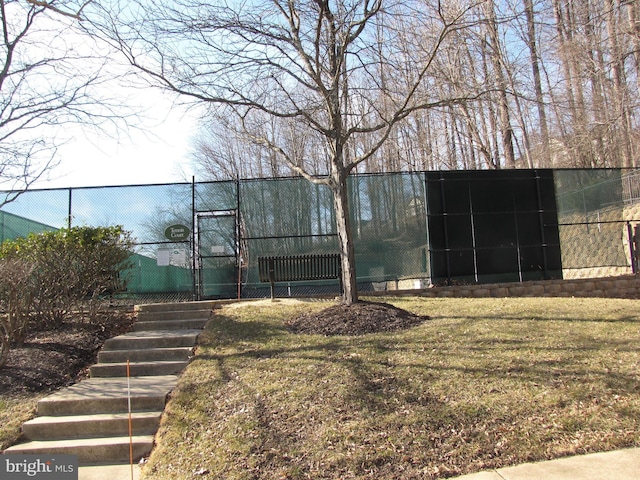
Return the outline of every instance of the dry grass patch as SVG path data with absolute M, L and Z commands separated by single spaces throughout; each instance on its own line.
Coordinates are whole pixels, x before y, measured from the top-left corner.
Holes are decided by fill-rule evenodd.
M 37 401 L 44 395 L 25 394 L 23 395 L 14 395 L 8 396 L 4 395 L 0 395 L 0 451 L 16 443 L 20 437 L 22 423 L 34 417 L 36 411 Z
M 149 478 L 300 479 L 417 479 L 440 478 L 524 462 L 640 445 L 640 320 L 637 301 L 597 299 L 409 299 L 384 300 L 432 320 L 404 331 L 354 336 L 295 335 L 286 330 L 285 323 L 299 314 L 328 307 L 327 303 L 249 305 L 244 308 L 222 308 L 208 325 L 193 363 L 188 367 L 170 401 L 158 439 L 158 445 L 143 473 Z

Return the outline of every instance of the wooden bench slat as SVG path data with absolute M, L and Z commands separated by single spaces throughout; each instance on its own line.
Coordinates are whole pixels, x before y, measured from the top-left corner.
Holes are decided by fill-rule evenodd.
M 340 254 L 309 254 L 307 255 L 294 255 L 259 257 L 258 260 L 259 278 L 261 282 L 271 282 L 272 298 L 274 293 L 274 282 L 283 282 L 319 280 L 337 279 L 341 279 Z

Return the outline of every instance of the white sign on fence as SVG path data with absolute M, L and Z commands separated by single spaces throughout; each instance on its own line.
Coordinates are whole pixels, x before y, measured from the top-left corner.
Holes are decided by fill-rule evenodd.
M 186 249 L 172 248 L 174 249 L 166 248 L 160 248 L 157 252 L 157 266 L 175 266 L 185 268 L 189 268 L 189 257 L 188 253 Z

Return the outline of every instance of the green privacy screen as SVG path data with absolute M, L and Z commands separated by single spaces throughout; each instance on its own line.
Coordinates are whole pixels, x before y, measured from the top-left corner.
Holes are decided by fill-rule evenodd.
M 356 270 L 360 289 L 364 291 L 379 288 L 386 288 L 387 282 L 395 283 L 410 279 L 411 286 L 429 276 L 426 258 L 427 246 L 424 179 L 422 173 L 421 174 L 354 175 L 349 178 L 348 188 L 351 210 L 351 221 L 356 253 Z M 259 282 L 257 259 L 262 256 L 290 255 L 339 252 L 335 223 L 332 192 L 325 186 L 313 184 L 301 178 L 240 182 L 241 250 L 243 254 L 242 263 L 246 268 L 243 275 L 243 292 L 244 296 L 265 295 L 265 285 Z M 338 293 L 339 281 L 326 280 L 311 282 L 295 282 L 280 286 L 279 294 Z
M 363 174 L 349 176 L 348 188 L 351 224 L 355 247 L 357 279 L 361 291 L 425 288 L 430 285 L 524 281 L 532 279 L 615 275 L 630 272 L 628 231 L 640 217 L 640 173 L 635 171 L 605 170 L 507 170 L 499 171 L 464 171 Z M 0 240 L 40 231 L 78 225 L 100 226 L 121 225 L 137 240 L 132 269 L 127 274 L 129 296 L 150 295 L 186 298 L 224 298 L 269 296 L 269 286 L 258 280 L 258 258 L 265 256 L 334 253 L 339 252 L 332 194 L 328 187 L 299 178 L 270 179 L 28 191 L 0 210 Z M 278 284 L 277 295 L 335 294 L 340 289 L 338 280 Z M 190 234 L 177 242 L 165 237 L 165 230 L 172 225 L 184 225 Z
M 0 244 L 2 242 L 20 237 L 25 237 L 29 235 L 29 233 L 37 233 L 50 230 L 56 230 L 55 228 L 29 219 L 6 212 L 0 210 Z

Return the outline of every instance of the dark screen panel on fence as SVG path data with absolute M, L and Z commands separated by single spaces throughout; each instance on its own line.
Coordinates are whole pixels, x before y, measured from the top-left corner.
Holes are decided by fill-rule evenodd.
M 426 173 L 432 282 L 438 284 L 512 282 L 550 278 L 562 278 L 562 269 L 554 197 L 553 173 L 549 170 L 504 170 L 500 171 L 472 171 L 430 172 Z

